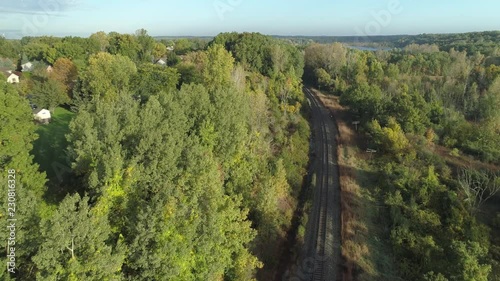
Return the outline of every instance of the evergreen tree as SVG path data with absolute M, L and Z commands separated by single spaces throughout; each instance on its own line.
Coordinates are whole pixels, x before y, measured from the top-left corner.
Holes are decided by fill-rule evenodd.
M 6 191 L 5 196 L 0 196 L 0 216 L 2 220 L 15 219 L 15 244 L 9 245 L 14 248 L 17 262 L 16 276 L 22 280 L 33 280 L 35 271 L 31 258 L 36 252 L 41 239 L 37 231 L 40 219 L 40 210 L 45 189 L 44 185 L 46 181 L 45 175 L 38 171 L 38 165 L 33 163 L 33 158 L 30 154 L 33 142 L 37 137 L 32 119 L 32 113 L 27 100 L 17 95 L 16 91 L 4 80 L 0 80 L 0 119 L 3 123 L 0 127 L 0 179 L 6 186 L 14 187 L 13 191 L 14 205 L 9 203 Z M 10 230 L 3 226 L 2 231 L 2 237 L 10 237 Z M 7 270 L 2 270 L 0 274 L 2 279 L 7 279 Z M 6 265 L 6 257 L 4 253 L 1 258 Z

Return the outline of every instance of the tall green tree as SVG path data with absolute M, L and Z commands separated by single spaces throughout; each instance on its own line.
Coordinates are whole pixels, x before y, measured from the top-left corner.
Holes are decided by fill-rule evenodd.
M 330 75 L 327 71 L 322 68 L 320 68 L 315 71 L 315 75 L 317 78 L 317 83 L 319 87 L 319 89 L 327 90 L 327 92 L 332 85 L 333 83 L 333 81 Z
M 101 31 L 91 34 L 88 40 L 88 47 L 91 54 L 101 52 L 105 52 L 109 46 L 109 40 L 108 36 L 105 32 Z
M 56 279 L 73 280 L 120 280 L 122 264 L 124 260 L 124 248 L 120 239 L 110 237 L 111 232 L 106 217 L 102 217 L 95 214 L 90 207 L 86 197 L 82 198 L 78 194 L 68 196 L 64 199 L 51 218 L 42 222 L 41 233 L 43 241 L 37 254 L 32 258 L 38 267 L 37 280 L 52 280 Z
M 154 45 L 153 49 L 152 54 L 154 58 L 154 60 L 157 60 L 161 58 L 167 54 L 167 48 L 163 43 L 157 42 Z
M 393 156 L 402 157 L 407 154 L 410 148 L 410 144 L 401 127 L 395 119 L 391 117 L 389 119 L 387 127 L 381 127 L 377 120 L 373 120 L 370 125 L 370 129 L 373 135 L 375 143 L 384 151 L 392 155 Z
M 137 72 L 136 65 L 127 57 L 120 55 L 113 55 L 106 53 L 99 53 L 89 57 L 89 65 L 85 73 L 82 74 L 80 87 L 75 94 L 87 99 L 100 98 L 110 100 L 116 99 L 119 95 L 123 94 L 129 90 L 131 80 Z
M 0 129 L 0 180 L 5 183 L 6 196 L 0 196 L 0 216 L 2 220 L 16 219 L 15 225 L 16 229 L 15 241 L 11 241 L 10 247 L 14 247 L 17 261 L 16 277 L 25 280 L 34 280 L 35 276 L 34 265 L 31 258 L 36 252 L 41 241 L 38 231 L 40 219 L 40 210 L 45 189 L 46 176 L 39 172 L 39 166 L 33 163 L 33 156 L 29 154 L 33 147 L 32 143 L 38 137 L 35 133 L 36 128 L 32 120 L 32 113 L 27 100 L 18 95 L 13 87 L 2 79 L 0 83 L 0 118 L 2 122 Z M 7 194 L 8 184 L 14 188 L 15 205 L 9 204 Z M 10 237 L 10 230 L 3 226 L 2 230 L 2 237 Z M 1 270 L 0 278 L 7 280 L 7 270 Z M 6 264 L 6 254 L 5 250 L 1 257 L 2 262 Z
M 179 81 L 180 76 L 175 68 L 166 67 L 158 65 L 148 64 L 144 64 L 138 68 L 137 74 L 132 78 L 131 87 L 135 95 L 139 96 L 143 99 L 147 99 L 149 96 L 158 94 L 163 91 L 164 92 L 171 92 L 175 90 L 177 85 Z
M 67 94 L 65 88 L 63 84 L 55 80 L 49 79 L 41 82 L 35 82 L 33 88 L 33 102 L 40 108 L 45 108 L 54 113 L 55 108 L 60 105 L 69 103 L 70 99 Z
M 0 35 L 0 57 L 4 57 L 13 59 L 18 57 L 20 52 L 16 45 L 12 40 L 8 40 L 4 37 Z
M 452 280 L 476 281 L 485 281 L 489 280 L 488 276 L 491 271 L 491 266 L 486 264 L 481 263 L 481 259 L 482 259 L 486 256 L 488 249 L 475 242 L 471 242 L 453 241 L 452 248 L 454 253 L 454 257 L 456 261 L 456 273 L 453 273 Z
M 155 46 L 155 41 L 153 37 L 151 37 L 145 29 L 140 29 L 136 31 L 135 36 L 139 45 L 138 56 L 139 61 L 144 62 L 152 62 L 153 58 L 153 53 Z
M 309 73 L 313 74 L 315 69 L 323 68 L 325 70 L 334 78 L 341 74 L 341 70 L 345 65 L 347 61 L 347 55 L 348 51 L 343 45 L 338 43 L 328 45 L 314 44 L 309 45 L 305 50 L 306 69 Z
M 210 131 L 206 121 L 217 122 L 218 115 L 212 115 L 213 108 L 220 109 L 221 115 L 228 115 L 218 128 L 224 126 L 225 130 L 234 131 L 230 122 L 233 118 L 227 109 L 231 104 L 227 97 L 214 93 L 213 104 L 207 90 L 200 86 L 191 85 L 175 94 L 167 92 L 152 96 L 142 105 L 128 96 L 121 96 L 117 103 L 98 100 L 83 107 L 71 125 L 70 141 L 72 145 L 69 150 L 75 162 L 75 171 L 84 178 L 85 184 L 97 202 L 95 210 L 108 217 L 115 235 L 122 234 L 130 251 L 123 271 L 127 277 L 136 280 L 146 280 L 166 278 L 173 280 L 211 280 L 222 278 L 227 272 L 250 279 L 252 270 L 260 264 L 248 251 L 248 244 L 254 235 L 246 218 L 246 212 L 240 210 L 240 201 L 224 193 L 224 173 L 220 169 L 220 160 L 213 154 L 216 149 L 234 151 L 233 144 L 224 148 L 223 138 L 218 136 L 218 131 Z M 236 142 L 236 147 L 242 147 L 242 142 Z M 217 137 L 212 140 L 211 134 Z
M 120 34 L 116 32 L 110 32 L 108 35 L 108 40 L 109 44 L 106 50 L 111 54 L 124 56 L 135 62 L 139 62 L 139 54 L 141 47 L 136 36 L 129 34 Z
M 217 88 L 224 88 L 230 85 L 231 79 L 231 74 L 233 70 L 234 66 L 234 59 L 230 53 L 226 51 L 222 45 L 212 45 L 207 51 L 207 55 L 205 65 L 203 72 L 204 83 L 209 90 L 214 90 Z

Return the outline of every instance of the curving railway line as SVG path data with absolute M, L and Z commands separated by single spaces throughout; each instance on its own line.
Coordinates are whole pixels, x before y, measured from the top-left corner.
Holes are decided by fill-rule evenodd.
M 304 88 L 305 93 L 310 102 L 313 116 L 313 129 L 315 142 L 314 149 L 316 156 L 316 161 L 313 171 L 316 175 L 313 206 L 306 235 L 305 248 L 305 253 L 310 261 L 315 264 L 310 265 L 311 270 L 307 280 L 314 281 L 332 281 L 341 280 L 341 273 L 340 266 L 341 260 L 340 237 L 341 217 L 339 173 L 337 162 L 337 149 L 336 136 L 338 133 L 335 123 L 328 109 L 324 107 L 316 96 L 309 89 Z

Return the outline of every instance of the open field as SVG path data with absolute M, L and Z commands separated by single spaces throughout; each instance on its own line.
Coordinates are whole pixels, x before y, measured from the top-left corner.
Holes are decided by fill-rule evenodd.
M 68 143 L 65 136 L 69 131 L 68 125 L 75 114 L 59 106 L 52 115 L 52 120 L 50 124 L 44 125 L 39 125 L 37 131 L 39 138 L 35 141 L 32 153 L 35 157 L 35 162 L 39 164 L 42 171 L 46 172 L 47 176 L 50 181 L 62 181 L 64 174 L 60 172 L 68 165 L 65 152 Z

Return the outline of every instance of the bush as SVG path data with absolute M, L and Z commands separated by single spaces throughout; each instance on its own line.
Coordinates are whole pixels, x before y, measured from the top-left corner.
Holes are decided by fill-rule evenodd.
M 500 228 L 500 213 L 497 213 L 495 218 L 493 220 L 493 226 L 497 228 Z
M 459 157 L 460 156 L 460 152 L 457 148 L 453 148 L 450 152 L 450 155 L 455 157 Z

